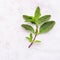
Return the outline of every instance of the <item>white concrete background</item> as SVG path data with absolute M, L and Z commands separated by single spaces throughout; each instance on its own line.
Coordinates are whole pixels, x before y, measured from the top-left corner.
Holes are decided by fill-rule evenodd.
M 60 0 L 0 0 L 0 60 L 60 60 Z M 32 15 L 33 15 L 34 12 L 36 7 L 39 6 L 41 9 L 42 15 L 49 14 L 51 14 L 52 15 L 51 20 L 55 20 L 56 21 L 56 25 L 54 27 L 49 33 L 40 35 L 36 38 L 40 39 L 42 42 L 39 44 L 35 44 L 29 49 L 27 48 L 29 44 L 29 42 L 24 38 L 29 35 L 29 33 L 22 29 L 21 24 L 24 23 L 25 23 L 23 18 L 22 17 L 23 14 Z

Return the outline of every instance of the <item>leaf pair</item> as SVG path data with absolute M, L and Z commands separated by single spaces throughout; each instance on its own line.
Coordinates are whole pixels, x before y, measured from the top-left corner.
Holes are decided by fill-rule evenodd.
M 34 18 L 32 16 L 23 15 L 23 17 L 25 19 L 25 22 L 30 22 L 34 24 L 37 23 L 37 24 L 41 24 L 47 21 L 50 20 L 51 17 L 51 15 L 46 15 L 39 18 L 38 20 L 35 21 Z M 36 19 L 36 18 L 35 19 Z
M 55 25 L 55 21 L 50 21 L 48 22 L 47 22 L 42 25 L 41 26 L 39 29 L 39 34 L 45 33 L 50 31 L 53 27 Z M 22 27 L 26 28 L 25 29 L 30 31 L 34 33 L 34 30 L 32 26 L 26 24 L 22 24 Z
M 33 37 L 31 32 L 29 36 L 30 37 L 26 37 L 29 42 L 32 42 L 33 40 Z M 37 42 L 42 42 L 39 40 L 35 40 L 34 42 L 39 43 Z
M 29 42 L 32 42 L 33 41 L 33 37 L 31 32 L 29 36 L 30 37 L 26 37 Z

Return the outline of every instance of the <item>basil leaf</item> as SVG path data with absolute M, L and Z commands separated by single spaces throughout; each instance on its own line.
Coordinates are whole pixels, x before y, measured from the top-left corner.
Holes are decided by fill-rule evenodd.
M 43 23 L 47 21 L 51 18 L 51 15 L 46 15 L 41 17 L 37 20 L 38 25 L 39 24 Z
M 32 41 L 32 33 L 30 33 L 30 38 Z
M 30 33 L 30 42 L 32 42 L 32 37 L 33 39 L 32 34 L 32 33 Z
M 47 22 L 40 26 L 42 27 L 39 28 L 39 32 L 40 34 L 45 33 L 51 30 L 55 24 L 55 21 L 50 21 L 48 22 Z
M 32 42 L 32 40 L 28 37 L 25 38 L 30 42 Z
M 40 9 L 38 6 L 35 11 L 34 17 L 36 21 L 41 15 L 40 10 Z
M 29 41 L 30 41 L 30 38 L 28 37 L 25 38 Z
M 34 33 L 34 30 L 32 26 L 25 24 L 20 25 L 27 30 L 28 30 Z
M 32 34 L 31 32 L 29 37 L 25 37 L 27 38 L 29 42 L 32 42 L 32 37 L 33 39 Z
M 23 15 L 23 17 L 25 20 L 25 22 L 32 22 L 33 21 L 33 17 L 31 16 Z
M 30 23 L 35 24 L 35 22 L 32 16 L 23 15 L 23 17 L 25 20 L 25 22 L 32 22 Z

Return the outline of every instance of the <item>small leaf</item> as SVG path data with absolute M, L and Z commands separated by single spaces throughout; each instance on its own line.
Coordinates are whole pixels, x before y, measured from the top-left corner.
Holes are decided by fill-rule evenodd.
M 23 19 L 24 18 L 26 22 L 31 22 L 32 20 L 32 16 L 23 15 Z
M 30 23 L 35 24 L 35 22 L 32 16 L 23 15 L 23 17 L 25 20 L 25 22 L 32 22 Z
M 40 9 L 38 6 L 35 11 L 34 17 L 36 21 L 41 15 L 40 10 Z
M 32 34 L 32 33 L 30 33 L 30 42 L 32 42 L 32 37 L 33 39 Z
M 51 16 L 52 15 L 46 15 L 41 17 L 37 20 L 38 25 L 39 24 L 43 23 L 49 20 Z
M 32 42 L 32 40 L 28 37 L 25 38 L 30 42 Z
M 37 40 L 35 41 L 34 42 L 40 43 L 42 41 Z
M 28 38 L 27 36 L 26 39 L 30 40 L 29 36 Z
M 28 30 L 34 33 L 34 30 L 32 26 L 25 24 L 20 25 L 27 30 Z
M 32 33 L 30 33 L 30 39 L 32 39 Z
M 32 42 L 32 37 L 33 39 L 32 34 L 31 32 L 29 37 L 25 37 L 27 38 L 29 42 Z
M 40 34 L 48 32 L 52 29 L 55 24 L 55 21 L 50 21 L 48 22 L 47 22 L 42 25 L 41 26 L 39 30 L 39 32 Z

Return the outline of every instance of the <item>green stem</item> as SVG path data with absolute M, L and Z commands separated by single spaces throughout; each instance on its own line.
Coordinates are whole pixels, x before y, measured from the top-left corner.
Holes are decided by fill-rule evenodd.
M 29 48 L 32 46 L 37 36 L 38 32 L 38 26 L 36 24 L 36 32 L 34 37 L 33 40 L 28 47 Z

